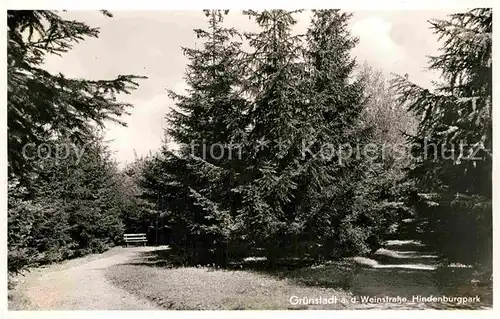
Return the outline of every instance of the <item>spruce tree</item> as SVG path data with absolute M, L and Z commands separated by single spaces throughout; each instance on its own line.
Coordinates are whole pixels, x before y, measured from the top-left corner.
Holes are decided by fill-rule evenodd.
M 215 246 L 223 256 L 227 241 L 231 238 L 234 225 L 234 197 L 232 191 L 238 168 L 238 158 L 237 139 L 244 135 L 245 120 L 242 113 L 246 103 L 239 95 L 238 86 L 241 76 L 241 70 L 239 60 L 241 42 L 234 40 L 238 35 L 235 29 L 223 27 L 223 17 L 229 12 L 221 10 L 205 10 L 205 14 L 208 19 L 208 30 L 195 29 L 196 36 L 203 42 L 202 48 L 183 48 L 184 53 L 190 61 L 185 76 L 188 94 L 183 96 L 170 91 L 171 96 L 176 102 L 175 109 L 168 115 L 169 127 L 166 134 L 182 147 L 176 153 L 164 148 L 165 163 L 163 167 L 165 174 L 165 191 L 169 192 L 170 201 L 176 204 L 175 193 L 186 199 L 184 207 L 170 213 L 176 215 L 178 222 L 189 228 L 190 244 L 194 245 L 198 243 L 205 251 Z
M 12 11 L 7 12 L 7 61 L 8 99 L 7 103 L 9 203 L 8 211 L 9 271 L 17 271 L 26 266 L 60 260 L 80 254 L 103 251 L 107 246 L 119 242 L 123 231 L 120 216 L 123 203 L 116 185 L 116 169 L 104 144 L 96 135 L 95 126 L 102 128 L 107 120 L 126 125 L 119 119 L 131 105 L 117 101 L 117 95 L 129 92 L 137 87 L 137 75 L 120 75 L 114 80 L 92 80 L 67 78 L 62 74 L 52 74 L 42 68 L 46 55 L 62 55 L 72 49 L 74 44 L 99 35 L 99 29 L 91 27 L 82 22 L 67 20 L 54 11 L 40 10 Z M 28 159 L 28 147 L 40 147 L 43 142 L 54 147 L 69 149 L 72 145 L 87 146 L 80 163 L 72 151 L 69 157 L 63 160 L 53 153 L 42 153 L 40 158 Z M 112 16 L 108 11 L 102 11 L 106 16 Z
M 10 10 L 7 14 L 7 32 L 8 36 L 7 53 L 7 63 L 8 99 L 7 104 L 8 126 L 8 159 L 9 177 L 24 181 L 30 178 L 37 165 L 23 156 L 23 146 L 32 143 L 37 146 L 49 139 L 59 136 L 69 137 L 74 142 L 80 142 L 92 135 L 92 128 L 96 126 L 103 127 L 105 121 L 112 121 L 125 125 L 119 119 L 131 105 L 117 101 L 116 96 L 122 93 L 128 93 L 139 85 L 136 81 L 139 77 L 131 75 L 120 75 L 114 80 L 91 80 L 66 78 L 63 74 L 52 74 L 41 67 L 46 56 L 52 54 L 61 55 L 71 50 L 73 45 L 82 41 L 86 38 L 98 37 L 100 29 L 91 27 L 82 22 L 65 20 L 56 12 L 44 10 L 26 10 L 18 11 Z M 112 16 L 109 12 L 103 11 L 105 15 Z
M 325 256 L 363 253 L 377 246 L 375 223 L 376 217 L 372 209 L 374 199 L 368 190 L 365 176 L 370 167 L 369 161 L 362 152 L 370 136 L 371 126 L 363 127 L 360 120 L 364 108 L 363 85 L 359 79 L 354 79 L 353 74 L 357 62 L 349 54 L 358 41 L 348 32 L 348 24 L 351 14 L 344 13 L 339 10 L 313 10 L 313 16 L 307 34 L 307 46 L 306 59 L 309 75 L 309 104 L 308 112 L 312 119 L 313 134 L 309 153 L 314 167 L 302 181 L 299 193 L 303 194 L 305 205 L 304 212 L 308 215 L 306 233 L 322 247 L 320 253 Z M 333 151 L 326 147 L 333 146 Z M 349 156 L 350 148 L 353 153 Z
M 453 14 L 446 20 L 431 20 L 432 28 L 442 42 L 441 54 L 430 58 L 429 69 L 441 72 L 441 81 L 437 83 L 432 91 L 420 87 L 410 82 L 407 77 L 398 76 L 394 80 L 394 86 L 398 91 L 401 101 L 406 103 L 420 118 L 417 134 L 409 139 L 416 162 L 409 175 L 417 182 L 416 198 L 419 215 L 426 222 L 427 240 L 448 258 L 462 262 L 491 262 L 492 228 L 491 204 L 492 190 L 492 56 L 492 9 L 473 9 L 466 12 Z
M 252 51 L 245 56 L 246 76 L 243 86 L 249 99 L 250 107 L 248 113 L 249 123 L 247 139 L 243 147 L 245 169 L 239 177 L 240 185 L 236 190 L 241 194 L 242 202 L 237 218 L 241 226 L 239 230 L 242 237 L 252 246 L 265 247 L 268 258 L 275 259 L 290 236 L 300 231 L 300 222 L 297 218 L 294 202 L 297 179 L 303 169 L 302 165 L 299 161 L 303 127 L 302 123 L 307 115 L 302 107 L 304 103 L 301 83 L 305 75 L 302 54 L 302 37 L 291 33 L 296 21 L 294 17 L 295 12 L 288 12 L 284 10 L 269 10 L 260 12 L 250 11 L 243 12 L 255 20 L 260 29 L 257 33 L 246 33 Z

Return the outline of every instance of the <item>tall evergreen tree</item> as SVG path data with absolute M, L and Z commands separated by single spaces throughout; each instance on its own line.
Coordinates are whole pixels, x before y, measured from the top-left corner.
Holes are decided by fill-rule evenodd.
M 307 204 L 305 211 L 308 216 L 308 233 L 313 234 L 313 239 L 323 246 L 322 254 L 327 256 L 343 254 L 365 253 L 369 249 L 368 240 L 375 238 L 376 229 L 371 229 L 377 217 L 372 212 L 373 199 L 367 189 L 364 177 L 370 166 L 364 154 L 355 154 L 366 145 L 370 132 L 370 127 L 361 127 L 360 120 L 364 106 L 363 95 L 363 83 L 352 75 L 357 62 L 349 54 L 358 41 L 348 32 L 348 24 L 351 14 L 344 13 L 339 10 L 313 10 L 313 16 L 307 34 L 307 48 L 306 59 L 309 75 L 309 99 L 311 105 L 308 110 L 314 132 L 311 153 L 321 155 L 314 168 L 302 182 L 299 194 L 303 194 Z M 331 152 L 324 153 L 326 145 L 332 145 L 334 149 L 333 156 L 325 156 Z M 353 152 L 349 157 L 349 147 Z
M 294 195 L 297 185 L 297 179 L 303 168 L 299 161 L 301 141 L 302 123 L 307 115 L 301 107 L 304 103 L 301 83 L 305 74 L 304 64 L 302 59 L 301 37 L 292 34 L 292 28 L 296 23 L 293 12 L 282 10 L 271 10 L 262 12 L 250 11 L 243 12 L 255 20 L 260 29 L 257 33 L 246 33 L 252 51 L 244 57 L 247 73 L 243 86 L 251 104 L 248 114 L 250 122 L 247 138 L 243 147 L 245 169 L 239 177 L 241 184 L 236 190 L 241 194 L 242 204 L 238 212 L 239 232 L 247 242 L 257 246 L 266 246 L 268 257 L 275 258 L 279 248 L 278 244 L 301 228 L 294 209 Z
M 23 146 L 32 143 L 38 145 L 55 136 L 68 136 L 75 142 L 80 142 L 92 134 L 92 128 L 96 125 L 103 127 L 105 121 L 112 121 L 125 124 L 118 119 L 130 105 L 116 101 L 116 95 L 129 92 L 137 87 L 137 76 L 129 75 L 121 75 L 113 80 L 96 80 L 70 79 L 61 74 L 52 74 L 41 67 L 46 56 L 50 54 L 62 55 L 70 50 L 73 45 L 89 37 L 98 37 L 99 28 L 93 28 L 82 22 L 63 19 L 57 12 L 42 10 L 17 11 L 11 10 L 7 12 L 7 31 L 8 35 L 7 54 L 8 104 L 7 106 L 8 126 L 8 158 L 9 176 L 24 180 L 30 176 L 37 165 L 23 156 Z M 103 11 L 105 15 L 112 16 L 109 12 Z
M 119 242 L 123 231 L 120 217 L 124 199 L 116 183 L 117 171 L 104 144 L 96 135 L 95 126 L 102 127 L 107 120 L 125 124 L 118 119 L 131 105 L 117 101 L 117 95 L 129 92 L 137 87 L 136 76 L 123 74 L 112 80 L 96 80 L 70 79 L 61 74 L 52 74 L 42 68 L 45 57 L 52 54 L 61 55 L 71 50 L 72 46 L 89 37 L 97 37 L 100 31 L 82 22 L 67 20 L 56 12 L 43 10 L 15 11 L 7 12 L 7 30 L 8 34 L 7 57 L 8 103 L 7 107 L 9 196 L 8 221 L 9 271 L 17 271 L 29 265 L 56 261 L 80 254 L 103 251 L 109 245 Z M 40 147 L 42 143 L 68 150 L 74 144 L 85 147 L 81 162 L 72 151 L 69 157 L 63 160 L 53 153 L 42 152 L 38 158 L 29 159 L 28 149 Z M 111 16 L 109 12 L 103 11 L 104 15 Z
M 443 42 L 440 55 L 431 58 L 429 68 L 441 72 L 442 80 L 432 92 L 413 84 L 405 77 L 395 77 L 394 87 L 399 90 L 401 101 L 408 103 L 410 110 L 414 111 L 420 118 L 417 134 L 410 139 L 417 162 L 409 175 L 417 181 L 419 210 L 421 216 L 427 220 L 430 241 L 450 259 L 464 262 L 491 261 L 492 229 L 491 203 L 492 141 L 492 9 L 475 9 L 462 13 L 452 14 L 448 20 L 431 20 L 433 30 Z
M 188 88 L 186 97 L 170 91 L 171 96 L 176 102 L 176 106 L 168 118 L 170 126 L 166 134 L 181 146 L 179 151 L 174 152 L 164 149 L 165 163 L 164 167 L 166 186 L 170 196 L 177 194 L 187 199 L 183 208 L 179 211 L 172 212 L 185 224 L 189 225 L 189 232 L 192 239 L 197 241 L 207 249 L 215 242 L 218 249 L 231 238 L 234 225 L 234 197 L 232 191 L 238 168 L 238 150 L 232 147 L 244 133 L 245 121 L 243 114 L 246 103 L 239 95 L 238 89 L 241 76 L 241 70 L 239 60 L 241 42 L 235 41 L 238 34 L 235 29 L 223 27 L 223 19 L 228 10 L 205 10 L 205 14 L 208 19 L 208 30 L 195 29 L 196 36 L 203 41 L 203 48 L 183 48 L 184 54 L 190 59 L 185 78 Z M 170 198 L 169 202 L 176 203 L 176 199 Z

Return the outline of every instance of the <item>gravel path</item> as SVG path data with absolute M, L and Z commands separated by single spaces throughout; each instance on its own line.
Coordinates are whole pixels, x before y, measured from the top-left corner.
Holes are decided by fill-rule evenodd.
M 85 258 L 78 259 L 70 261 L 66 266 L 56 265 L 45 268 L 38 272 L 28 274 L 18 289 L 22 289 L 22 293 L 27 300 L 28 308 L 23 310 L 151 310 L 158 309 L 156 305 L 147 300 L 142 299 L 115 286 L 106 279 L 103 274 L 106 269 L 112 266 L 126 262 L 134 258 L 141 252 L 155 250 L 155 247 L 134 247 L 132 248 L 119 248 L 110 256 L 89 261 Z

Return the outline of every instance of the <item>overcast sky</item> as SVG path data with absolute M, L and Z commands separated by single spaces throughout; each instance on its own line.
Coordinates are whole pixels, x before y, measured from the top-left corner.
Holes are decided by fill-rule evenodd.
M 206 18 L 201 11 L 113 11 L 114 17 L 108 18 L 97 12 L 83 11 L 73 11 L 62 14 L 65 18 L 83 21 L 94 27 L 99 27 L 101 32 L 98 39 L 90 39 L 76 45 L 73 50 L 61 57 L 53 56 L 47 58 L 46 65 L 48 70 L 62 73 L 69 77 L 76 77 L 96 79 L 111 79 L 120 74 L 134 74 L 147 76 L 148 80 L 141 80 L 139 89 L 122 99 L 135 105 L 130 115 L 122 119 L 127 122 L 128 127 L 120 127 L 110 123 L 106 130 L 106 138 L 110 140 L 110 146 L 116 160 L 123 164 L 134 160 L 134 150 L 140 155 L 144 155 L 159 148 L 161 142 L 163 117 L 172 104 L 166 93 L 167 88 L 182 91 L 184 87 L 183 76 L 187 61 L 181 51 L 181 46 L 193 47 L 196 41 L 192 28 L 206 28 Z M 388 77 L 391 72 L 401 74 L 408 73 L 411 80 L 420 85 L 429 86 L 431 80 L 435 80 L 436 76 L 426 71 L 427 55 L 435 55 L 439 46 L 436 37 L 429 28 L 428 20 L 434 18 L 443 18 L 450 12 L 440 11 L 362 11 L 354 13 L 350 23 L 352 33 L 360 38 L 360 42 L 353 52 L 359 63 L 366 61 L 375 68 L 381 69 Z M 227 25 L 233 26 L 240 30 L 249 30 L 255 27 L 253 22 L 239 12 L 233 11 L 226 20 Z M 309 20 L 309 13 L 301 13 L 296 29 L 298 33 L 306 30 Z

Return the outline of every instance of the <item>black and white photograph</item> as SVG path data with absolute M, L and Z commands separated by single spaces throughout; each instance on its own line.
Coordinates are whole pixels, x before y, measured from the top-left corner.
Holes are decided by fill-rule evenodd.
M 5 180 L 7 304 L 9 312 L 50 310 L 299 310 L 303 314 L 309 310 L 493 310 L 493 99 L 493 8 L 470 3 L 470 7 L 429 8 L 357 9 L 329 6 L 314 9 L 270 8 L 224 9 L 207 1 L 206 9 L 6 10 L 6 106 Z

